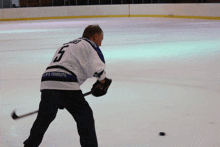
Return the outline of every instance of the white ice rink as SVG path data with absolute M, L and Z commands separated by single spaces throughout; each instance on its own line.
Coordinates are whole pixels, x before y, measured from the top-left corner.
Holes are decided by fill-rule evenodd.
M 86 98 L 93 110 L 95 119 L 99 147 L 220 147 L 220 21 L 213 20 L 158 18 L 101 18 L 97 19 L 82 19 L 6 22 L 0 22 L 0 120 L 0 147 L 23 147 L 23 141 L 30 135 L 28 134 L 37 114 L 15 121 L 10 116 L 13 109 L 17 109 L 17 114 L 20 115 L 37 110 L 40 100 L 40 85 L 41 75 L 49 64 L 57 48 L 66 43 L 81 36 L 85 26 L 92 24 L 99 24 L 104 32 L 104 39 L 101 48 L 105 57 L 107 68 L 107 77 L 112 78 L 113 82 L 106 96 L 97 98 L 90 95 Z M 78 134 L 75 121 L 66 110 L 60 110 L 56 118 L 51 124 L 45 135 L 40 147 L 80 147 Z M 84 93 L 89 91 L 96 79 L 88 79 L 81 88 Z M 165 132 L 167 136 L 159 136 L 158 132 Z

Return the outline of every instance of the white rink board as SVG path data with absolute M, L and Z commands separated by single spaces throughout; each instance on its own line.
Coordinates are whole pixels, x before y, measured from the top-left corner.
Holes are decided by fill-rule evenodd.
M 115 16 L 144 15 L 168 15 L 174 16 L 172 15 L 189 16 L 201 16 L 220 17 L 220 4 L 133 4 L 129 5 L 107 5 L 85 6 L 72 6 L 50 7 L 43 7 L 27 8 L 5 9 L 0 9 L 0 19 L 31 18 L 38 18 L 63 17 L 69 17 L 74 16 L 78 17 L 83 16 L 104 16 L 108 17 Z
M 1 19 L 14 18 L 25 18 L 44 17 L 58 17 L 65 16 L 63 17 L 70 16 L 86 16 L 105 15 L 128 15 L 129 13 L 129 9 L 128 5 L 106 5 L 102 6 L 70 6 L 52 7 L 48 7 L 28 8 L 8 9 L 1 9 L 0 12 L 4 13 L 2 17 L 1 15 Z
M 131 15 L 171 15 L 196 16 L 212 16 L 219 17 L 220 15 L 220 4 L 154 4 L 150 5 L 134 4 L 136 5 L 131 5 Z
M 129 9 L 128 5 L 107 5 L 97 6 L 93 6 L 89 5 L 91 6 L 81 6 L 71 7 L 69 8 L 69 12 L 68 16 L 87 16 L 104 15 L 128 15 L 129 11 Z

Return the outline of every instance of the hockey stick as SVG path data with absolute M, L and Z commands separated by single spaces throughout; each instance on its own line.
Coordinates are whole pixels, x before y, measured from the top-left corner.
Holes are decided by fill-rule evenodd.
M 22 118 L 33 114 L 38 113 L 38 110 L 32 112 L 22 115 L 18 116 L 15 111 L 14 109 L 13 112 L 11 114 L 12 119 L 16 120 Z M 90 92 L 92 91 L 88 92 L 82 95 L 85 96 L 89 95 L 93 92 Z

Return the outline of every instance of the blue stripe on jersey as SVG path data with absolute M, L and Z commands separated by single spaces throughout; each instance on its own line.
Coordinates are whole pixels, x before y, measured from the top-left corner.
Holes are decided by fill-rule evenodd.
M 71 82 L 78 82 L 76 77 L 73 76 L 63 72 L 47 72 L 43 74 L 41 81 L 56 81 Z
M 98 54 L 101 60 L 105 63 L 105 60 L 103 55 L 98 45 L 94 42 L 84 37 L 82 37 L 78 39 L 82 39 L 88 42 L 89 44 L 90 42 L 90 44 L 95 50 Z

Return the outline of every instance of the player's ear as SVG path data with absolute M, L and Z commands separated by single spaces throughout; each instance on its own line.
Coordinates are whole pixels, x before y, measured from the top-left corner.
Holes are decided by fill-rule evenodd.
M 99 34 L 97 33 L 94 34 L 95 39 L 98 39 L 99 38 Z
M 95 33 L 91 38 L 94 40 L 96 40 L 97 36 L 96 34 L 98 33 Z

